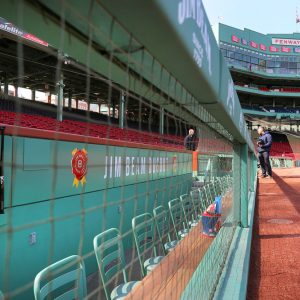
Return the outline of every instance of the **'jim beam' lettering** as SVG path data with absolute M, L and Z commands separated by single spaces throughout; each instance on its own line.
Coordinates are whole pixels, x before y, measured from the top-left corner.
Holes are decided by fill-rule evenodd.
M 103 178 L 108 179 L 119 178 L 123 176 L 127 177 L 130 176 L 150 174 L 162 174 L 166 172 L 168 168 L 168 157 L 147 157 L 149 158 L 144 157 L 126 156 L 125 157 L 119 156 L 105 156 L 105 170 Z

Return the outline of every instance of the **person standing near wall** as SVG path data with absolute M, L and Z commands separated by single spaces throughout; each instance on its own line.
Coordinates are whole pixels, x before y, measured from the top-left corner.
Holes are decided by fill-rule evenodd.
M 194 129 L 189 129 L 189 134 L 185 137 L 184 141 L 184 145 L 187 150 L 195 151 L 197 147 L 196 148 L 197 144 L 196 146 L 197 143 L 196 140 L 196 136 L 194 132 Z
M 258 156 L 260 164 L 262 171 L 262 178 L 268 177 L 272 177 L 272 168 L 271 166 L 269 157 L 272 144 L 272 138 L 271 134 L 267 131 L 266 132 L 264 127 L 260 126 L 257 131 L 259 135 L 258 142 L 257 140 L 258 149 L 257 147 L 258 152 Z

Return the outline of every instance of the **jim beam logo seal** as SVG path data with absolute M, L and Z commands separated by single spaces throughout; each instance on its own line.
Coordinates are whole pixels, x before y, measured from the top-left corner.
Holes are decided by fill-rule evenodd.
M 88 154 L 86 150 L 84 148 L 80 150 L 80 149 L 75 148 L 72 152 L 72 161 L 71 159 L 72 174 L 74 175 L 73 188 L 75 185 L 77 189 L 80 182 L 82 186 L 87 183 L 86 182 L 87 166 L 88 158 Z

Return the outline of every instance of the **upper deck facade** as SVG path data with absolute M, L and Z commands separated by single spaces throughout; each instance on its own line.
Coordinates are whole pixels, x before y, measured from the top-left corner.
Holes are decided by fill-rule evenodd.
M 300 74 L 300 33 L 284 34 L 263 34 L 247 29 L 242 30 L 222 24 L 220 24 L 219 31 L 219 45 L 224 56 L 229 65 L 242 70 L 254 72 L 260 74 L 265 77 L 276 78 L 297 78 Z

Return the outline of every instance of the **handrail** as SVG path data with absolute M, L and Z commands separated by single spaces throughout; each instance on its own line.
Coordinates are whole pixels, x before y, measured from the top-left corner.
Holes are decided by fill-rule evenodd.
M 84 143 L 105 145 L 110 146 L 114 146 L 134 148 L 155 150 L 175 152 L 188 153 L 192 154 L 192 151 L 181 149 L 163 146 L 155 145 L 151 145 L 135 142 L 124 141 L 105 138 L 91 137 L 75 134 L 58 132 L 25 127 L 8 125 L 0 123 L 0 126 L 6 126 L 5 135 L 26 137 L 46 139 L 55 140 Z

